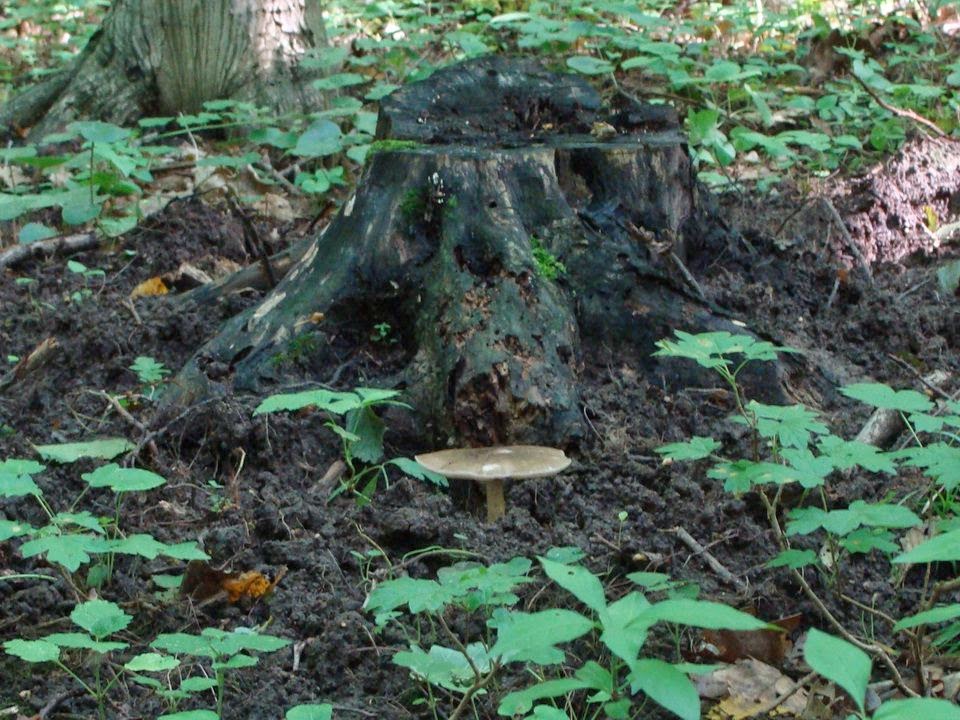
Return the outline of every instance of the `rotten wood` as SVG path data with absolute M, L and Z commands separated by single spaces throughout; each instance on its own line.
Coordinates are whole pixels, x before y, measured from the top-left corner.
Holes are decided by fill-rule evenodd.
M 877 408 L 871 415 L 854 440 L 878 447 L 883 447 L 901 433 L 906 427 L 901 413 L 896 410 L 884 408 Z M 949 373 L 941 370 L 937 370 L 919 378 L 924 386 L 938 388 L 950 379 Z

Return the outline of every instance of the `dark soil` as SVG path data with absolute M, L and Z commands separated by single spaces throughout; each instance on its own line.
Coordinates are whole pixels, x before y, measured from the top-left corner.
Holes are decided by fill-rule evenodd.
M 489 562 L 539 554 L 555 546 L 580 546 L 593 570 L 606 573 L 614 593 L 626 573 L 652 568 L 699 586 L 701 596 L 755 608 L 766 619 L 804 612 L 805 628 L 822 622 L 786 574 L 762 566 L 777 551 L 758 498 L 733 498 L 705 476 L 705 464 L 662 465 L 654 448 L 695 434 L 715 436 L 730 455 L 743 451 L 743 430 L 726 420 L 733 407 L 721 387 L 671 388 L 647 373 L 648 359 L 614 344 L 585 347 L 584 408 L 592 432 L 572 453 L 575 464 L 554 480 L 510 485 L 507 516 L 491 527 L 433 488 L 401 476 L 363 509 L 344 496 L 332 502 L 318 482 L 338 456 L 339 446 L 316 413 L 253 418 L 254 397 L 215 397 L 176 416 L 159 416 L 147 400 L 130 408 L 140 427 L 118 415 L 99 392 L 137 394 L 137 378 L 128 368 L 139 355 L 151 356 L 176 370 L 229 317 L 260 298 L 254 291 L 233 296 L 214 307 L 183 307 L 168 299 L 126 300 L 132 288 L 145 279 L 176 270 L 181 262 L 213 255 L 246 264 L 239 227 L 217 209 L 195 202 L 176 203 L 111 251 L 82 254 L 75 259 L 106 271 L 106 280 L 85 281 L 92 294 L 76 303 L 69 296 L 86 285 L 57 258 L 23 264 L 0 281 L 0 356 L 25 355 L 45 338 L 56 337 L 63 350 L 52 363 L 0 395 L 0 457 L 35 457 L 31 445 L 117 435 L 139 442 L 153 432 L 136 461 L 168 478 L 167 486 L 126 502 L 122 528 L 127 532 L 148 532 L 165 541 L 198 540 L 220 568 L 286 573 L 270 598 L 256 602 L 195 604 L 186 599 L 160 600 L 150 576 L 183 569 L 177 562 L 122 560 L 103 597 L 122 603 L 137 618 L 125 635 L 138 652 L 156 633 L 261 624 L 299 646 L 262 657 L 259 668 L 232 676 L 226 718 L 281 718 L 283 709 L 302 702 L 333 702 L 339 717 L 429 718 L 418 685 L 389 660 L 404 638 L 393 630 L 379 636 L 362 605 L 372 582 L 385 576 L 385 563 L 369 551 L 383 550 L 395 564 L 411 551 L 429 547 L 470 550 Z M 889 249 L 900 242 L 912 253 L 914 240 L 884 222 L 884 241 L 865 256 L 904 257 L 896 264 L 873 266 L 874 287 L 854 269 L 842 237 L 798 195 L 730 196 L 723 203 L 744 241 L 696 265 L 704 290 L 760 335 L 807 352 L 790 363 L 790 390 L 797 400 L 821 411 L 838 434 L 852 438 L 869 412 L 835 393 L 836 385 L 871 378 L 899 387 L 921 388 L 916 376 L 937 368 L 960 374 L 960 316 L 956 299 L 940 293 L 934 273 L 943 249 L 912 256 Z M 69 630 L 68 614 L 78 598 L 53 567 L 19 557 L 16 541 L 0 544 L 0 566 L 12 571 L 49 573 L 54 582 L 0 582 L 0 640 Z M 314 353 L 315 379 L 342 389 L 381 385 L 402 362 L 398 348 L 353 331 L 330 334 L 330 344 Z M 921 578 L 912 576 L 895 590 L 886 559 L 870 554 L 850 561 L 844 589 L 851 597 L 898 617 L 914 610 Z M 0 710 L 15 704 L 28 716 L 72 686 L 68 678 L 0 656 Z M 901 476 L 895 488 L 883 477 L 859 473 L 831 480 L 836 503 L 908 493 L 912 479 Z M 84 486 L 79 476 L 95 464 L 51 467 L 37 478 L 52 505 L 64 509 Z M 111 718 L 153 718 L 165 708 L 140 686 L 120 683 L 112 695 Z M 875 203 L 876 187 L 900 185 L 903 180 L 880 169 L 868 182 L 844 184 L 834 198 L 842 215 L 854 212 L 859 224 L 872 216 L 850 204 L 859 191 L 864 204 Z M 737 594 L 669 531 L 682 526 L 752 589 L 749 598 Z M 388 454 L 409 456 L 426 449 L 416 444 L 417 430 L 401 411 L 388 412 Z M 815 587 L 850 628 L 860 627 L 862 610 L 840 601 L 811 574 Z M 64 698 L 50 717 L 94 717 L 93 705 L 81 695 Z M 0 515 L 43 524 L 34 502 L 25 500 L 0 503 Z M 478 703 L 479 718 L 493 718 L 501 691 L 524 679 L 509 676 Z M 448 559 L 436 554 L 405 566 L 410 575 L 429 578 Z M 545 607 L 552 597 L 538 580 L 523 596 L 533 609 Z M 107 515 L 109 496 L 86 495 L 83 506 Z M 924 177 L 922 146 L 910 146 L 915 172 Z

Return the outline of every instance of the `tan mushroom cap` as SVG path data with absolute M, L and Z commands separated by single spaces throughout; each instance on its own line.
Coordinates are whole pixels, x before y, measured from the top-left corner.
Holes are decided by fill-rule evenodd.
M 540 446 L 516 445 L 476 448 L 452 449 L 417 455 L 415 460 L 428 469 L 451 479 L 467 479 L 481 482 L 508 479 L 529 479 L 547 477 L 557 474 L 569 466 L 571 461 L 562 450 Z

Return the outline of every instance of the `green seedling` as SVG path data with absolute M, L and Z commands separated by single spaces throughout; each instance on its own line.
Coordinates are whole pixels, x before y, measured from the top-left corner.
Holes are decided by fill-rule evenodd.
M 334 491 L 332 498 L 344 492 L 351 492 L 356 496 L 358 504 L 369 503 L 380 481 L 389 482 L 388 467 L 392 466 L 415 479 L 426 481 L 442 487 L 448 483 L 444 477 L 428 470 L 409 458 L 395 458 L 384 461 L 383 437 L 386 427 L 375 411 L 377 407 L 388 405 L 409 408 L 409 406 L 396 400 L 399 395 L 397 391 L 367 388 L 358 388 L 352 392 L 339 392 L 322 389 L 290 394 L 273 395 L 262 401 L 255 410 L 255 415 L 313 407 L 327 413 L 329 419 L 323 424 L 340 439 L 343 459 L 348 470 L 338 489 Z
M 577 548 L 561 548 L 537 559 L 544 576 L 566 592 L 577 610 L 554 606 L 535 612 L 519 611 L 519 589 L 533 581 L 531 560 L 518 557 L 506 563 L 485 566 L 474 563 L 459 563 L 439 570 L 436 580 L 402 577 L 383 582 L 370 593 L 364 606 L 379 627 L 394 622 L 410 637 L 410 649 L 396 653 L 392 660 L 427 685 L 427 700 L 436 711 L 435 688 L 460 699 L 448 717 L 453 720 L 468 713 L 474 699 L 486 692 L 507 664 L 523 667 L 540 682 L 501 697 L 497 712 L 504 717 L 553 717 L 559 707 L 584 706 L 585 716 L 630 717 L 637 712 L 637 700 L 645 696 L 685 720 L 699 719 L 700 700 L 686 673 L 706 670 L 683 663 L 677 664 L 642 655 L 650 630 L 660 622 L 688 627 L 756 630 L 768 627 L 764 622 L 721 604 L 681 597 L 652 601 L 646 595 L 663 589 L 665 577 L 643 573 L 627 576 L 634 581 L 634 589 L 609 603 L 601 579 L 577 562 L 583 555 Z M 597 652 L 569 675 L 556 672 L 567 656 L 561 646 L 590 635 Z M 462 637 L 455 633 L 447 617 L 471 618 L 478 615 L 487 630 L 479 637 Z M 437 632 L 426 639 L 407 626 L 406 615 L 428 619 Z M 426 651 L 422 644 L 424 639 L 431 643 Z
M 53 663 L 71 677 L 97 704 L 98 717 L 102 720 L 106 718 L 105 702 L 108 692 L 122 677 L 122 673 L 117 673 L 108 682 L 103 676 L 103 670 L 110 654 L 128 648 L 127 643 L 107 639 L 128 626 L 133 618 L 114 603 L 105 600 L 95 599 L 76 606 L 69 617 L 83 632 L 54 633 L 39 639 L 30 640 L 17 638 L 3 643 L 5 652 L 28 663 Z M 79 655 L 89 657 L 92 677 L 86 680 L 81 677 L 79 668 L 88 666 L 80 659 L 74 659 L 75 670 L 68 664 L 63 651 L 78 651 Z
M 960 536 L 953 504 L 936 501 L 952 497 L 960 485 L 960 403 L 946 400 L 939 409 L 923 394 L 910 390 L 895 390 L 881 383 L 856 383 L 839 389 L 843 395 L 878 409 L 899 414 L 913 445 L 888 453 L 865 443 L 843 439 L 831 433 L 814 412 L 803 406 L 770 406 L 745 399 L 736 377 L 749 361 L 769 361 L 786 350 L 749 337 L 717 333 L 694 335 L 676 332 L 676 339 L 659 340 L 657 356 L 690 359 L 714 371 L 731 387 L 737 411 L 732 420 L 751 429 L 753 458 L 728 460 L 719 455 L 720 443 L 706 436 L 660 447 L 657 452 L 670 461 L 711 460 L 707 476 L 723 482 L 726 491 L 736 494 L 756 492 L 766 507 L 769 523 L 780 546 L 780 553 L 767 564 L 771 567 L 787 567 L 808 596 L 814 592 L 800 571 L 807 566 L 827 570 L 839 596 L 842 566 L 854 555 L 878 552 L 900 564 L 960 561 Z M 943 508 L 945 532 L 904 553 L 892 533 L 922 526 L 922 518 L 906 505 L 889 500 L 873 502 L 857 499 L 845 507 L 833 507 L 825 487 L 833 472 L 868 472 L 886 476 L 895 476 L 902 467 L 919 468 L 929 480 L 927 508 Z M 942 580 L 925 591 L 917 614 L 897 622 L 892 630 L 912 633 L 911 648 L 924 646 L 922 634 L 927 624 L 951 623 L 934 641 L 944 647 L 960 635 L 960 604 L 937 604 L 955 580 Z M 816 501 L 787 509 L 785 527 L 780 520 L 783 487 L 794 484 L 803 490 L 803 499 L 812 494 Z M 791 546 L 794 539 L 823 534 L 825 547 L 820 553 Z M 921 668 L 925 660 L 915 650 L 914 662 Z
M 167 376 L 171 373 L 163 364 L 148 356 L 138 356 L 129 368 L 136 374 L 141 386 L 142 393 L 147 400 L 152 401 L 157 399 Z
M 547 280 L 554 281 L 567 272 L 565 265 L 556 258 L 543 244 L 540 240 L 535 237 L 531 237 L 530 241 L 532 254 L 536 268 L 537 274 L 542 278 Z
M 48 562 L 59 565 L 66 573 L 74 573 L 97 557 L 103 560 L 91 568 L 86 581 L 87 586 L 100 586 L 111 576 L 115 554 L 132 555 L 152 559 L 160 555 L 178 559 L 205 559 L 206 555 L 192 542 L 169 544 L 161 543 L 148 534 L 123 535 L 120 528 L 122 501 L 126 493 L 141 492 L 158 487 L 166 481 L 162 477 L 149 471 L 109 464 L 82 476 L 88 486 L 66 511 L 55 511 L 47 501 L 41 488 L 33 478 L 45 470 L 44 466 L 32 460 L 8 459 L 0 463 L 0 497 L 13 498 L 32 497 L 46 516 L 47 523 L 39 528 L 18 520 L 0 520 L 0 541 L 18 538 L 25 539 L 18 550 L 23 557 L 44 556 Z M 105 520 L 86 510 L 77 510 L 76 506 L 90 488 L 107 488 L 116 493 L 112 517 Z M 48 456 L 77 459 L 93 447 L 89 444 L 75 444 L 64 450 L 64 446 L 47 446 Z
M 182 633 L 161 634 L 150 644 L 151 648 L 177 656 L 185 655 L 208 660 L 213 674 L 213 683 L 200 682 L 191 683 L 185 690 L 182 683 L 178 689 L 188 694 L 199 691 L 202 685 L 214 690 L 216 698 L 216 718 L 223 718 L 226 678 L 230 671 L 253 667 L 258 664 L 258 657 L 250 653 L 274 652 L 289 645 L 289 640 L 266 634 L 252 628 L 237 628 L 230 632 L 214 628 L 206 628 L 198 635 Z

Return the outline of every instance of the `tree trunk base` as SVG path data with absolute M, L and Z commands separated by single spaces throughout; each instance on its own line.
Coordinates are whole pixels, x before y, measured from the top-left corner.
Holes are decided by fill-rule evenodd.
M 685 258 L 724 233 L 705 208 L 680 132 L 672 122 L 640 131 L 625 118 L 641 116 L 643 107 L 604 116 L 596 93 L 575 77 L 551 75 L 528 63 L 486 58 L 441 71 L 426 82 L 408 86 L 382 105 L 380 128 L 409 143 L 371 155 L 354 195 L 311 249 L 259 306 L 235 318 L 188 364 L 177 383 L 187 399 L 211 391 L 210 382 L 231 384 L 234 389 L 261 392 L 283 379 L 275 359 L 306 335 L 322 336 L 346 325 L 389 323 L 411 359 L 403 375 L 408 397 L 420 414 L 425 437 L 476 444 L 519 443 L 566 443 L 583 433 L 578 379 L 591 341 L 627 345 L 646 355 L 674 329 L 741 331 L 691 292 L 682 268 Z M 478 123 L 496 121 L 498 112 L 521 120 L 504 134 L 474 133 Z M 468 89 L 479 115 L 451 124 L 449 117 Z M 614 128 L 615 134 L 602 141 L 588 132 L 601 122 Z M 522 124 L 553 125 L 547 135 Z M 461 143 L 449 144 L 451 130 L 459 131 Z

